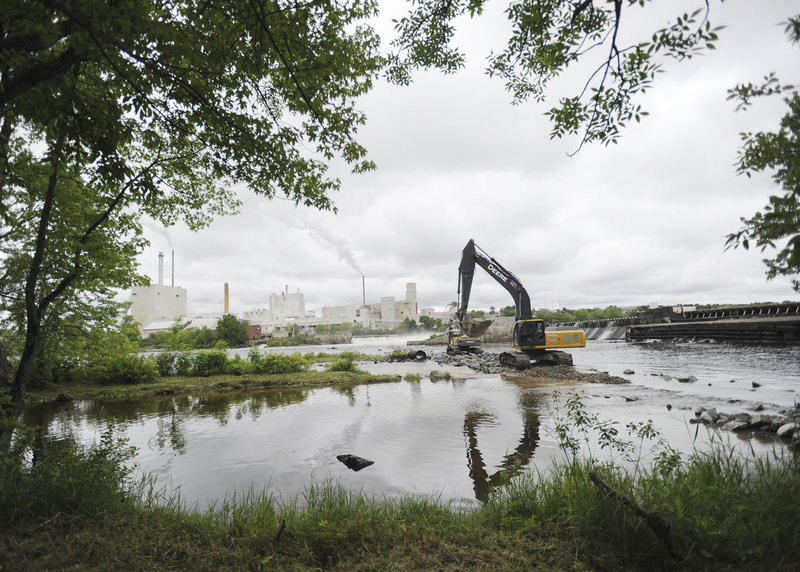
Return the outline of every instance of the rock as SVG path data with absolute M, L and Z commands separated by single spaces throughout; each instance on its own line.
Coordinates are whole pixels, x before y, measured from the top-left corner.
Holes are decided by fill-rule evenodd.
M 722 428 L 729 431 L 741 431 L 749 429 L 750 427 L 749 423 L 736 421 L 730 421 L 724 425 Z
M 631 375 L 635 374 L 634 370 L 629 369 L 625 369 L 623 372 L 624 375 Z
M 341 455 L 337 455 L 336 459 L 344 464 L 350 469 L 357 472 L 375 463 L 373 461 L 369 460 L 350 454 L 343 454 Z
M 703 423 L 709 424 L 713 424 L 715 422 L 715 418 L 712 416 L 708 410 L 706 410 L 701 414 L 700 419 Z
M 760 414 L 753 417 L 750 422 L 752 428 L 756 429 L 760 429 L 771 424 L 774 419 L 769 415 Z
M 752 382 L 752 386 L 753 388 L 757 388 L 761 386 L 762 385 L 756 382 Z
M 743 422 L 749 423 L 751 421 L 751 417 L 749 414 L 745 413 L 738 413 L 733 416 L 734 421 Z
M 666 407 L 668 411 L 671 411 L 672 409 L 672 405 L 670 404 L 666 404 Z
M 625 396 L 624 398 L 626 402 L 629 402 L 638 401 L 638 399 L 637 397 L 633 397 Z
M 788 438 L 792 436 L 797 433 L 798 425 L 795 423 L 791 422 L 782 425 L 777 429 L 776 434 L 779 438 Z
M 699 406 L 695 408 L 695 413 L 694 411 L 695 417 L 700 417 L 700 416 L 705 410 L 706 409 L 702 406 Z
M 670 375 L 664 374 L 663 373 L 659 375 L 666 381 L 670 381 L 672 378 Z
M 677 377 L 677 381 L 681 383 L 692 383 L 697 381 L 696 377 L 692 375 L 687 375 L 689 376 L 681 376 Z
M 715 408 L 710 408 L 705 410 L 705 412 L 709 414 L 713 421 L 712 422 L 716 423 L 720 418 L 719 414 Z
M 736 380 L 735 379 L 731 379 L 730 381 L 729 379 L 729 383 L 735 383 Z
M 765 409 L 763 404 L 759 404 L 752 410 L 759 412 L 757 411 L 762 411 Z

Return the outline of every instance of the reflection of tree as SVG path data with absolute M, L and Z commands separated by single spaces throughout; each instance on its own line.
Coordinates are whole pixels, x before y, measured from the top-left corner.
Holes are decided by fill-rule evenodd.
M 275 409 L 304 401 L 309 394 L 309 390 L 281 388 L 277 389 L 219 392 L 204 392 L 197 395 L 159 396 L 130 400 L 83 400 L 60 403 L 52 402 L 33 406 L 23 410 L 23 418 L 26 424 L 40 427 L 40 438 L 44 438 L 52 431 L 67 435 L 75 428 L 88 421 L 102 426 L 111 420 L 116 424 L 136 423 L 144 418 L 156 418 L 157 430 L 151 441 L 158 449 L 172 448 L 177 454 L 184 454 L 188 445 L 183 426 L 189 418 L 215 418 L 220 425 L 226 425 L 232 414 L 237 420 L 247 414 L 254 420 L 270 410 Z
M 187 451 L 187 441 L 181 430 L 181 418 L 175 410 L 170 416 L 159 416 L 157 422 L 157 432 L 155 438 L 156 446 L 160 449 L 164 449 L 168 439 L 171 448 L 177 453 L 183 456 Z
M 477 434 L 477 429 L 480 425 L 493 421 L 493 416 L 487 413 L 469 412 L 465 415 L 464 428 L 464 433 L 467 443 L 467 458 L 469 474 L 473 482 L 476 498 L 482 502 L 488 500 L 490 489 L 506 482 L 513 477 L 520 474 L 528 464 L 536 448 L 539 437 L 539 419 L 538 414 L 534 407 L 535 397 L 530 394 L 522 395 L 523 433 L 518 445 L 512 453 L 505 455 L 500 469 L 491 475 L 488 474 L 481 452 L 478 447 Z

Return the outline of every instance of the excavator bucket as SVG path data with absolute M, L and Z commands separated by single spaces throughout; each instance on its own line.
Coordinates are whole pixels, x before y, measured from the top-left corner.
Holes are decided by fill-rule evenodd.
M 486 332 L 492 323 L 492 320 L 477 320 L 467 315 L 466 317 L 460 320 L 460 325 L 465 335 L 472 337 L 480 337 Z

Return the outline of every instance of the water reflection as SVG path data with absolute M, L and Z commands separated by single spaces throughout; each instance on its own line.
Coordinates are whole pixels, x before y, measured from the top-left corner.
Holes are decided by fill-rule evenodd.
M 482 502 L 488 500 L 490 492 L 493 488 L 508 482 L 512 478 L 522 473 L 529 464 L 536 448 L 539 438 L 539 414 L 535 408 L 542 396 L 529 393 L 524 393 L 519 396 L 523 421 L 523 433 L 514 451 L 504 456 L 500 469 L 489 475 L 481 452 L 478 445 L 478 428 L 483 425 L 491 425 L 495 423 L 495 416 L 484 412 L 472 411 L 466 413 L 464 421 L 464 432 L 467 448 L 467 465 L 476 499 Z

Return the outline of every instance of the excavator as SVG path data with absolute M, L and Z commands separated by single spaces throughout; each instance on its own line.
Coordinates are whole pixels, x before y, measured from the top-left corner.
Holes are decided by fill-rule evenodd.
M 459 266 L 458 305 L 456 316 L 460 329 L 459 336 L 450 335 L 448 353 L 456 353 L 462 351 L 475 351 L 476 341 L 486 332 L 493 320 L 476 320 L 467 313 L 476 263 L 512 295 L 515 306 L 515 321 L 512 332 L 511 346 L 515 351 L 507 351 L 500 354 L 501 365 L 518 369 L 524 369 L 534 363 L 561 365 L 573 365 L 572 355 L 561 350 L 568 348 L 576 348 L 585 347 L 586 341 L 584 330 L 546 331 L 544 320 L 533 318 L 530 298 L 518 277 L 504 267 L 479 247 L 471 239 L 463 249 L 461 262 Z

